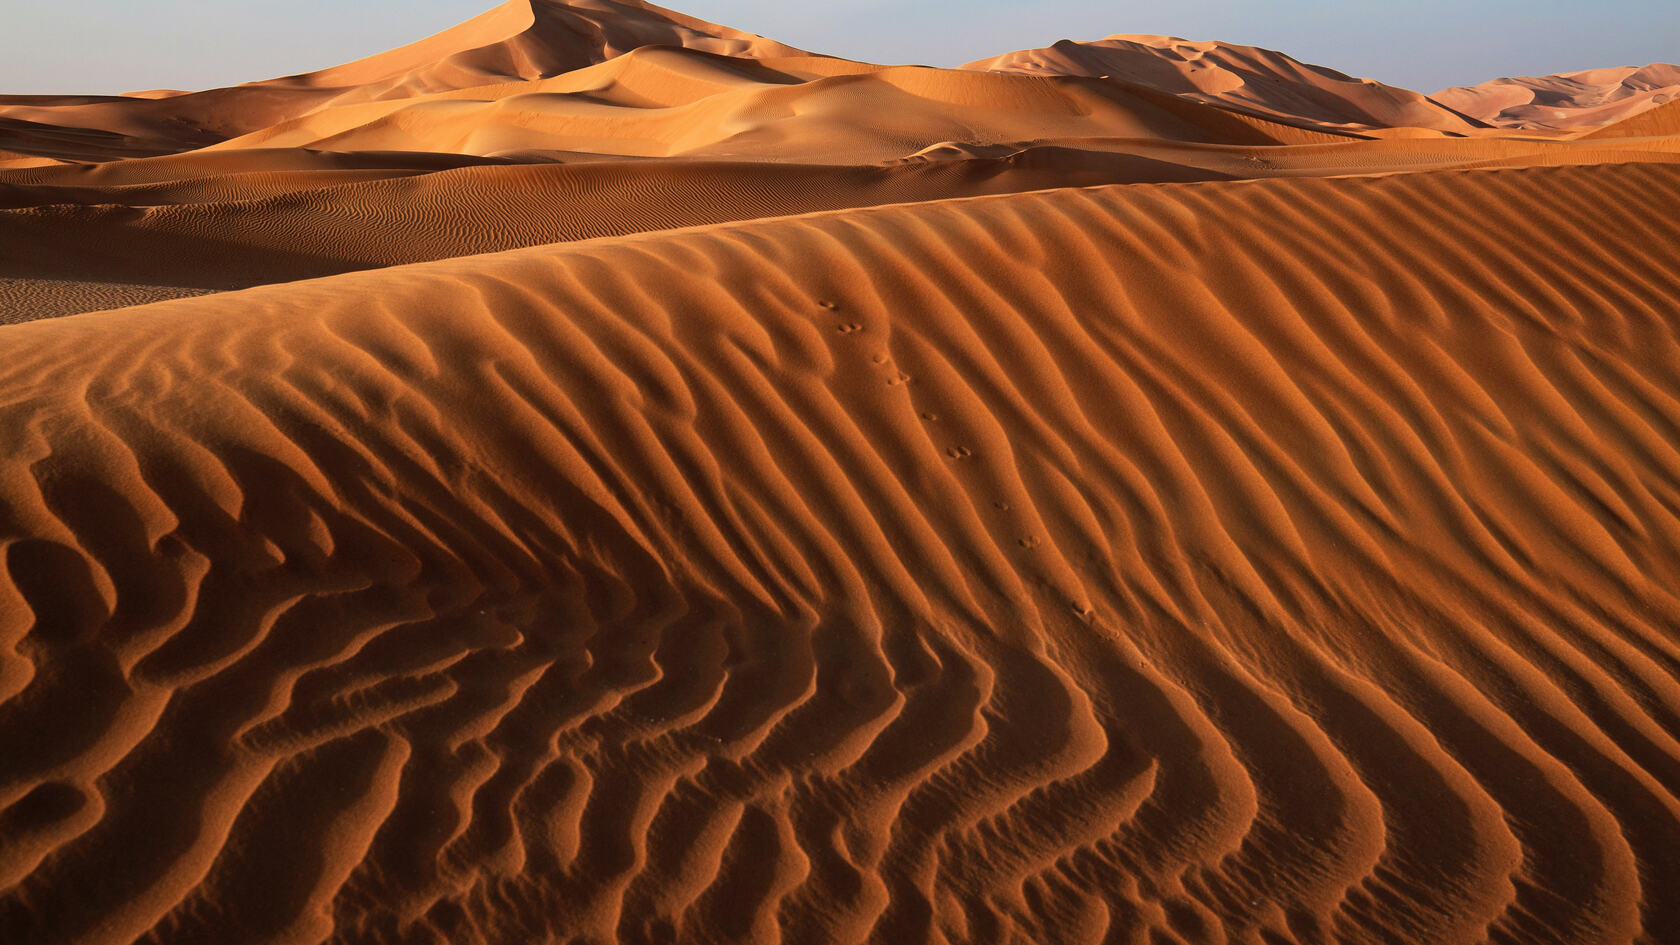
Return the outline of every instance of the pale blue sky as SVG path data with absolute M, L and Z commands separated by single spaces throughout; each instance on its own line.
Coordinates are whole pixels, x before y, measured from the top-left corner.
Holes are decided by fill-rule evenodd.
M 1680 59 L 1680 0 L 1420 0 L 1386 4 L 1369 0 L 1161 0 L 1103 3 L 1088 0 L 840 0 L 807 4 L 758 0 L 678 0 L 673 8 L 820 52 L 879 62 L 910 62 L 948 66 L 1061 39 L 1095 39 L 1114 33 L 1162 33 L 1264 46 L 1343 71 L 1427 92 L 1504 75 L 1536 74 Z M 156 0 L 149 3 L 10 0 L 0 23 L 0 92 L 114 92 L 156 88 L 205 88 L 307 71 L 355 59 L 435 33 L 495 5 L 492 0 Z

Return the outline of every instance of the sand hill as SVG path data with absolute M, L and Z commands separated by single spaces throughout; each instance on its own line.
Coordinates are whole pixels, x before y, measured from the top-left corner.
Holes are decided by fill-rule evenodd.
M 1642 67 L 1607 68 L 1538 77 L 1502 78 L 1468 88 L 1451 88 L 1435 94 L 1434 99 L 1498 127 L 1526 129 L 1569 129 L 1609 124 L 1680 98 L 1680 65 L 1653 64 Z
M 1246 47 L 1127 37 L 950 69 L 876 66 L 811 54 L 636 2 L 512 2 L 432 39 L 335 69 L 212 92 L 0 101 L 0 943 L 1108 943 L 1660 945 L 1680 935 L 1680 480 L 1680 105 L 1516 135 L 1430 100 Z
M 1461 133 L 1486 126 L 1482 122 L 1424 95 L 1298 61 L 1281 52 L 1220 42 L 1194 42 L 1175 37 L 1152 35 L 1118 35 L 1096 42 L 1061 41 L 1048 48 L 1014 52 L 966 65 L 965 69 L 1048 75 L 1110 76 L 1209 103 L 1230 105 L 1273 117 L 1298 119 L 1365 129 L 1410 127 Z
M 500 81 L 553 76 L 602 62 L 642 46 L 663 45 L 740 56 L 803 55 L 799 50 L 753 35 L 708 23 L 638 0 L 511 0 L 468 22 L 413 44 L 352 63 L 307 74 L 194 93 L 140 93 L 125 97 L 0 97 L 0 149 L 82 161 L 94 155 L 77 145 L 84 136 L 114 138 L 106 147 L 122 148 L 121 157 L 189 150 L 338 105 L 473 87 Z M 5 133 L 21 121 L 35 126 Z
M 1666 139 L 1680 134 L 1680 102 L 1670 102 L 1659 107 L 1644 111 L 1582 136 L 1591 139 L 1623 140 L 1633 138 Z

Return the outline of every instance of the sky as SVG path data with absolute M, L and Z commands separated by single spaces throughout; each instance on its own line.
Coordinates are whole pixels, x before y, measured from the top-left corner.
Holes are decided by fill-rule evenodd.
M 1159 33 L 1269 47 L 1316 64 L 1424 92 L 1511 75 L 1538 74 L 1660 61 L 1680 63 L 1680 0 L 1412 0 L 1395 4 L 1376 0 L 1121 0 L 827 0 L 818 4 L 763 0 L 675 0 L 674 9 L 818 52 L 871 61 L 952 66 L 1018 49 L 1046 46 L 1060 39 L 1092 40 L 1116 33 Z M 494 0 L 156 0 L 146 3 L 10 0 L 0 22 L 0 93 L 113 93 L 157 88 L 200 89 L 309 71 L 349 61 L 436 33 L 494 6 Z

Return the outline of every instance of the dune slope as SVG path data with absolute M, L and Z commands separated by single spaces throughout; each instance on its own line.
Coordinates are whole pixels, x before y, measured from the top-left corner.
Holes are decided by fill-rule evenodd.
M 728 941 L 1665 942 L 1680 936 L 1680 642 L 1679 278 L 1667 254 L 1680 240 L 1680 168 L 1630 165 L 1061 191 L 833 213 L 531 249 L 0 328 L 0 642 L 0 940 L 101 943 L 205 941 L 235 927 L 256 940 L 294 942 Z
M 1656 63 L 1641 67 L 1606 68 L 1536 77 L 1501 78 L 1470 87 L 1451 88 L 1435 94 L 1435 99 L 1497 127 L 1524 129 L 1586 129 L 1613 123 L 1680 98 L 1680 65 Z
M 1153 35 L 1116 35 L 1094 42 L 1061 41 L 1048 48 L 1017 51 L 966 65 L 963 69 L 1044 75 L 1111 76 L 1205 103 L 1228 105 L 1271 117 L 1361 128 L 1414 127 L 1461 134 L 1486 126 L 1480 121 L 1421 94 L 1303 62 L 1273 50 L 1214 41 L 1195 42 L 1176 37 Z
M 1583 135 L 1587 139 L 1631 138 L 1663 138 L 1671 140 L 1680 136 L 1680 100 L 1652 108 Z
M 260 84 L 356 89 L 343 98 L 368 100 L 479 86 L 493 80 L 540 78 L 577 70 L 646 46 L 670 46 L 740 57 L 799 56 L 804 52 L 759 36 L 710 23 L 639 0 L 510 0 L 477 18 L 410 45 L 341 66 Z
M 639 0 L 509 0 L 468 22 L 406 46 L 350 63 L 316 72 L 191 93 L 143 93 L 122 97 L 38 96 L 0 97 L 0 147 L 20 154 L 75 160 L 116 158 L 192 150 L 328 108 L 558 75 L 599 63 L 646 45 L 672 46 L 731 56 L 805 56 L 803 51 L 751 34 L 709 23 Z
M 109 307 L 110 293 L 83 291 L 96 283 L 225 289 L 311 278 L 343 272 L 560 242 L 814 211 L 1085 184 L 1228 179 L 1222 171 L 1121 154 L 1050 155 L 1031 151 L 994 159 L 913 162 L 887 168 L 702 162 L 675 164 L 475 165 L 434 173 L 328 170 L 183 178 L 151 184 L 84 187 L 68 183 L 0 191 L 0 200 L 22 205 L 0 211 L 0 277 L 14 279 L 12 292 L 0 292 L 0 319 L 25 320 Z M 225 200 L 231 190 L 251 196 Z
M 547 80 L 514 82 L 394 100 L 326 108 L 216 145 L 217 149 L 300 147 L 338 151 L 376 150 L 431 151 L 496 156 L 560 150 L 565 156 L 708 157 L 737 160 L 865 164 L 899 159 L 942 142 L 996 143 L 1106 136 L 1237 144 L 1334 141 L 1337 135 L 1242 115 L 1150 90 L 1074 77 L 1042 77 L 914 67 L 882 67 L 845 63 L 832 68 L 808 58 L 759 61 L 651 46 L 601 64 Z
M 420 152 L 320 152 L 297 149 L 229 149 L 94 165 L 65 165 L 0 172 L 0 320 L 24 321 L 178 296 L 182 289 L 222 290 L 550 243 L 832 209 L 1098 184 L 1393 173 L 1449 168 L 1680 161 L 1680 140 L 1630 126 L 1624 138 L 1614 128 L 1582 140 L 1490 138 L 1367 141 L 1328 138 L 1322 143 L 1293 146 L 1213 144 L 1142 138 L 1081 138 L 1035 142 L 939 142 L 892 163 L 860 165 L 708 160 L 600 160 L 567 164 Z

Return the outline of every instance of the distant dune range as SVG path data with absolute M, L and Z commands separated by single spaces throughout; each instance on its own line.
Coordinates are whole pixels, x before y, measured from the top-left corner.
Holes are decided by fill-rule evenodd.
M 1443 90 L 1435 99 L 1488 122 L 1506 127 L 1530 129 L 1566 129 L 1613 123 L 1680 98 L 1680 65 L 1653 64 L 1642 67 L 1607 68 L 1552 76 L 1497 79 L 1474 87 Z
M 1082 43 L 1065 40 L 1049 48 L 1021 51 L 969 64 L 965 69 L 1044 75 L 1105 76 L 1135 82 L 1207 103 L 1233 105 L 1259 113 L 1364 129 L 1418 128 L 1463 134 L 1489 125 L 1415 92 L 1352 77 L 1325 67 L 1303 63 L 1277 51 L 1218 42 L 1192 42 L 1176 37 L 1148 35 L 1118 35 L 1096 42 Z
M 1537 101 L 1593 89 L 1542 122 L 1504 98 L 1422 97 L 1250 47 L 1123 35 L 940 70 L 826 58 L 640 3 L 520 0 L 425 42 L 333 70 L 210 92 L 0 100 L 0 943 L 1123 943 L 1659 945 L 1680 935 L 1680 528 L 1680 103 L 1658 101 L 1656 68 L 1534 80 Z

